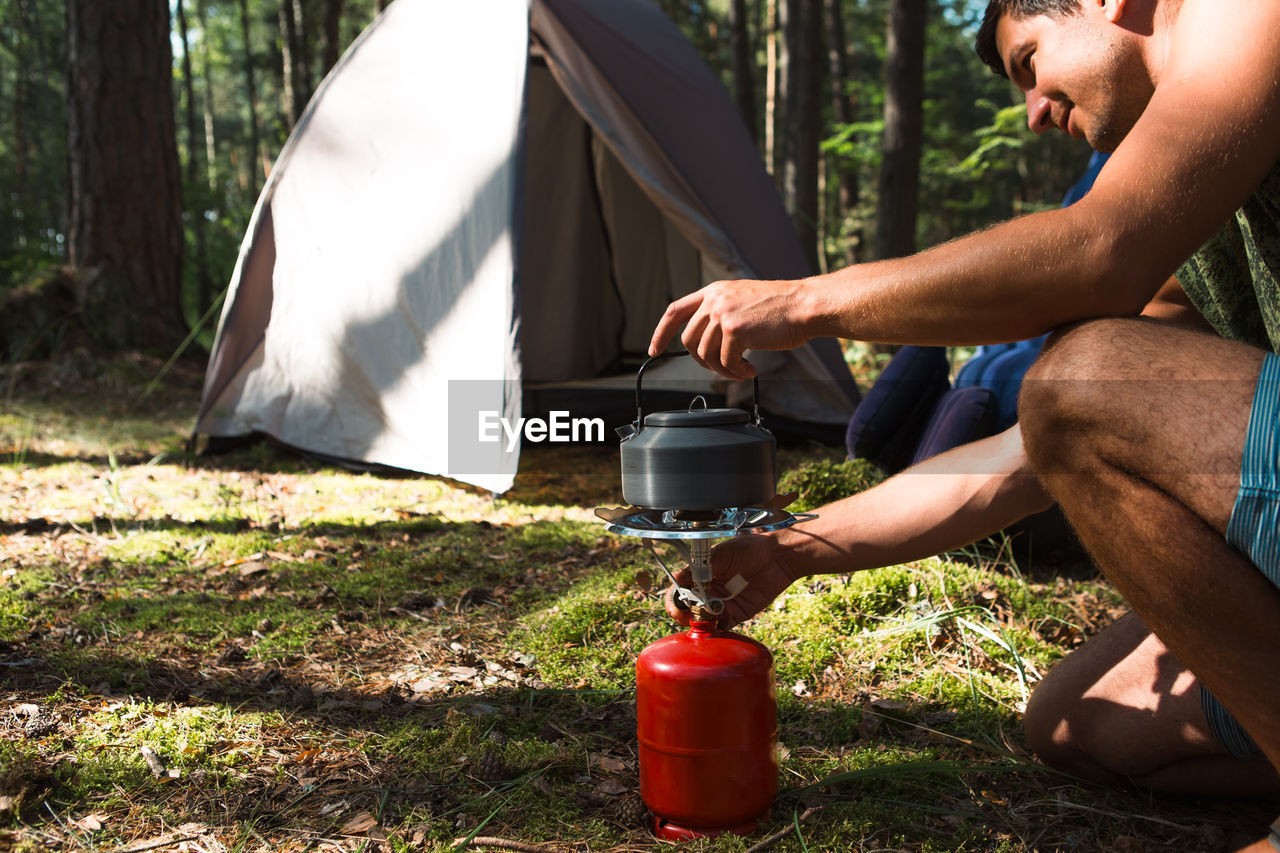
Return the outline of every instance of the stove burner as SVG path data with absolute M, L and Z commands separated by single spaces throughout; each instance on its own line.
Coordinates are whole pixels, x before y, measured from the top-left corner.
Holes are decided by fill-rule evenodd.
M 791 513 L 782 509 L 762 507 L 740 509 L 732 508 L 716 511 L 665 510 L 629 507 L 612 509 L 598 508 L 594 513 L 606 523 L 606 530 L 613 533 L 651 539 L 715 539 L 744 534 L 770 532 L 816 517 L 813 513 Z
M 691 606 L 704 608 L 712 615 L 719 615 L 723 609 L 723 600 L 708 595 L 707 587 L 712 577 L 709 558 L 712 540 L 741 535 L 774 531 L 817 516 L 812 513 L 792 513 L 776 507 L 731 508 L 715 511 L 666 510 L 637 507 L 597 508 L 594 513 L 605 522 L 608 532 L 644 538 L 655 559 L 676 588 L 678 598 Z M 664 540 L 675 547 L 687 561 L 692 574 L 693 589 L 681 587 L 654 547 L 654 540 Z M 747 584 L 739 575 L 726 583 L 731 598 Z

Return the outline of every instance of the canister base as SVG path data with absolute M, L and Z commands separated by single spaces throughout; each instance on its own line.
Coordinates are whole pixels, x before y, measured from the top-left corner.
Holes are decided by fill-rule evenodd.
M 685 827 L 654 814 L 650 814 L 650 829 L 655 836 L 661 839 L 673 841 L 691 840 L 699 838 L 710 838 L 725 834 L 745 836 L 753 834 L 766 824 L 770 817 L 770 811 L 766 812 L 749 821 L 730 826 L 714 827 Z

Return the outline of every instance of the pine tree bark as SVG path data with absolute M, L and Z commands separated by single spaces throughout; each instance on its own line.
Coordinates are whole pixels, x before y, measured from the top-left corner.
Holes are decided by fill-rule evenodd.
M 26 52 L 28 39 L 25 32 L 15 32 L 14 37 L 14 54 L 16 62 L 12 100 L 12 119 L 14 131 L 14 139 L 12 167 L 15 183 L 15 194 L 19 200 L 25 201 L 28 197 L 27 184 L 27 154 L 29 147 L 27 124 L 28 120 L 26 106 L 27 101 L 26 90 L 29 85 L 28 76 L 31 65 Z M 19 2 L 18 9 L 25 19 L 25 10 L 23 2 Z
M 344 4 L 343 0 L 325 0 L 324 31 L 323 53 L 322 57 L 324 73 L 328 72 L 338 61 L 341 48 L 341 37 L 340 30 Z
M 821 126 L 820 94 L 822 81 L 823 56 L 821 46 L 821 0 L 786 0 L 788 11 L 784 29 L 789 43 L 785 95 L 788 133 L 784 135 L 782 196 L 792 218 L 799 239 L 814 270 L 818 269 L 818 166 Z
M 923 91 L 926 0 L 893 0 L 888 32 L 883 149 L 883 159 L 879 185 L 879 208 L 877 226 L 877 256 L 882 259 L 905 256 L 914 252 L 923 128 Z
M 765 0 L 765 18 L 764 27 L 766 47 L 766 62 L 764 114 L 763 128 L 765 137 L 764 154 L 766 169 L 776 178 L 777 171 L 775 161 L 777 123 L 778 73 L 778 46 L 779 38 L 777 22 L 777 0 Z
M 99 0 L 67 0 L 68 76 L 69 248 L 78 283 L 81 308 L 99 344 L 116 349 L 171 347 L 184 336 L 184 326 L 180 306 L 182 238 L 180 182 L 176 147 L 169 12 L 166 0 L 103 3 Z
M 293 78 L 295 86 L 295 106 L 299 117 L 309 101 L 313 91 L 311 74 L 312 62 L 311 43 L 308 17 L 304 8 L 304 0 L 290 0 L 295 40 L 292 55 L 295 64 Z
M 828 35 L 828 58 L 832 104 L 832 114 L 839 125 L 850 125 L 856 118 L 855 104 L 852 97 L 847 91 L 850 78 L 848 50 L 844 26 L 842 0 L 826 0 Z M 855 210 L 860 194 L 859 177 L 857 168 L 839 169 L 837 201 L 833 219 L 842 238 L 844 259 L 847 265 L 858 262 L 861 234 L 845 232 L 851 211 Z
M 774 57 L 772 73 L 774 89 L 772 124 L 771 169 L 788 212 L 794 210 L 793 199 L 788 195 L 786 165 L 790 157 L 790 98 L 792 94 L 791 75 L 791 65 L 795 36 L 793 9 L 800 0 L 772 0 L 775 9 L 774 26 Z
M 185 8 L 186 0 L 177 0 L 176 8 L 182 52 L 183 84 L 186 102 L 187 148 L 186 176 L 188 190 L 192 193 L 201 182 L 197 116 L 189 37 Z M 197 209 L 188 211 L 195 238 L 195 262 L 197 282 L 197 311 L 201 314 L 210 302 L 212 289 L 207 260 L 203 205 L 191 205 Z
M 211 192 L 217 192 L 219 171 L 214 120 L 214 114 L 212 72 L 209 49 L 207 14 L 207 0 L 196 0 L 197 17 L 201 32 L 200 49 L 199 53 L 201 69 L 202 87 L 202 115 L 203 119 L 206 171 L 207 182 Z
M 243 58 L 247 100 L 249 111 L 249 130 L 251 153 L 247 188 L 250 199 L 258 196 L 258 173 L 261 168 L 265 172 L 261 150 L 259 127 L 257 90 L 252 50 L 250 17 L 248 7 L 248 0 L 239 0 L 239 6 L 244 53 Z
M 754 68 L 748 24 L 747 0 L 731 0 L 729 9 L 730 23 L 730 37 L 735 100 L 753 141 L 758 140 L 758 132 L 755 101 L 755 91 L 753 77 Z
M 278 19 L 280 35 L 281 61 L 281 108 L 288 130 L 293 131 L 302 107 L 297 102 L 297 85 L 295 78 L 297 36 L 295 32 L 292 0 L 280 0 L 278 11 Z

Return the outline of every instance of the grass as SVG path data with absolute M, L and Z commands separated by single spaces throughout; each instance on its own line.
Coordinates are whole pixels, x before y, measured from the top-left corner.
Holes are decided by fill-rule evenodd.
M 514 491 L 500 499 L 439 478 L 354 475 L 263 445 L 223 457 L 186 459 L 182 451 L 198 394 L 200 365 L 180 363 L 158 390 L 136 402 L 159 363 L 139 357 L 98 364 L 23 365 L 9 370 L 0 434 L 0 850 L 311 850 L 452 850 L 469 834 L 500 836 L 552 850 L 641 851 L 662 849 L 639 824 L 633 668 L 641 648 L 670 631 L 648 555 L 635 541 L 605 534 L 590 509 L 619 503 L 614 452 L 582 448 L 528 453 Z M 776 655 L 782 788 L 768 832 L 799 827 L 773 850 L 1029 851 L 1226 849 L 1272 817 L 1264 808 L 1164 801 L 1090 786 L 1037 765 L 1027 753 L 1017 723 L 1029 691 L 1055 661 L 1121 612 L 1117 596 L 1083 564 L 1015 565 L 996 547 L 796 585 L 744 630 Z M 785 480 L 809 502 L 875 481 L 876 474 L 821 447 L 784 450 Z M 743 851 L 760 840 L 727 837 L 688 844 L 695 851 Z

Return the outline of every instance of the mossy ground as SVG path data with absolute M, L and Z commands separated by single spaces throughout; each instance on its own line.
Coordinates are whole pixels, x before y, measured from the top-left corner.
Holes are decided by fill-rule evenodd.
M 448 850 L 467 835 L 498 836 L 548 850 L 641 851 L 662 849 L 636 821 L 633 661 L 644 645 L 669 632 L 647 554 L 633 541 L 605 534 L 590 509 L 619 503 L 614 451 L 585 448 L 527 452 L 515 490 L 500 499 L 439 478 L 355 475 L 261 445 L 224 457 L 186 458 L 183 450 L 199 389 L 200 365 L 181 365 L 158 390 L 140 395 L 159 363 L 135 357 L 105 364 L 61 363 L 9 369 L 0 428 L 0 850 Z M 1015 567 L 997 548 L 799 584 L 745 629 L 776 654 L 783 788 L 768 832 L 800 826 L 771 850 L 1029 851 L 1034 850 L 1219 850 L 1247 838 L 1272 817 L 1265 806 L 1171 802 L 1089 786 L 1036 765 L 1026 752 L 1017 721 L 1029 690 L 1056 660 L 1120 613 L 1120 603 L 1105 583 L 1080 562 Z M 851 474 L 833 449 L 807 448 L 782 453 L 790 482 L 815 499 Z M 727 837 L 688 845 L 690 850 L 741 851 L 760 841 Z

